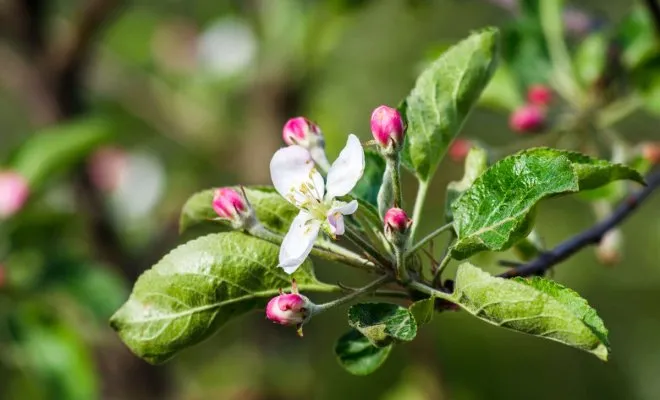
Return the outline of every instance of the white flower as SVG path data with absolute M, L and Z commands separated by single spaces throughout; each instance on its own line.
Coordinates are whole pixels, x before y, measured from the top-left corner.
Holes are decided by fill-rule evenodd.
M 350 134 L 345 147 L 328 171 L 326 182 L 317 170 L 310 154 L 305 148 L 295 145 L 280 149 L 274 155 L 270 164 L 271 177 L 275 188 L 283 197 L 300 209 L 282 243 L 279 256 L 280 267 L 291 275 L 304 261 L 310 252 L 321 228 L 334 238 L 345 233 L 343 216 L 352 214 L 359 208 L 356 200 L 346 203 L 334 199 L 346 195 L 355 187 L 363 174 L 365 164 L 363 147 L 357 137 Z

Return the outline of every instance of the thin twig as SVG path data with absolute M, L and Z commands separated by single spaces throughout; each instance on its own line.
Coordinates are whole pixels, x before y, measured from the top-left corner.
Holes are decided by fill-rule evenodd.
M 610 216 L 592 227 L 565 241 L 560 244 L 553 249 L 542 254 L 537 258 L 525 264 L 509 270 L 499 275 L 500 277 L 509 278 L 520 276 L 530 276 L 543 274 L 554 266 L 565 260 L 586 246 L 598 244 L 606 233 L 621 223 L 635 211 L 660 185 L 660 170 L 648 176 L 646 187 L 626 199 L 614 210 Z

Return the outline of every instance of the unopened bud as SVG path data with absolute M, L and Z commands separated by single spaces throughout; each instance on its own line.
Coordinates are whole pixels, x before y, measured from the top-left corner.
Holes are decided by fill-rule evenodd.
M 226 188 L 220 188 L 215 191 L 212 204 L 213 209 L 221 219 L 229 220 L 235 228 L 243 228 L 248 226 L 248 222 L 251 222 L 254 218 L 249 204 L 244 195 L 232 188 L 224 187 Z
M 388 240 L 393 244 L 398 246 L 405 244 L 408 238 L 409 231 L 412 224 L 412 220 L 407 215 L 404 210 L 394 207 L 386 211 L 384 218 L 384 232 Z
M 611 266 L 619 263 L 621 259 L 622 235 L 621 231 L 616 228 L 607 232 L 603 237 L 596 249 L 596 256 L 601 264 Z
M 448 152 L 451 159 L 455 162 L 459 163 L 464 161 L 468 154 L 472 146 L 471 140 L 464 139 L 456 139 L 451 144 Z
M 0 174 L 0 219 L 11 216 L 18 212 L 23 206 L 27 200 L 29 195 L 29 188 L 27 180 L 24 177 L 17 173 L 12 171 L 2 171 Z
M 399 112 L 394 108 L 383 105 L 381 105 L 374 110 L 371 117 L 371 129 L 373 136 L 378 144 L 384 149 L 392 149 L 396 150 L 400 148 L 403 143 L 404 135 L 404 126 L 402 118 Z
M 519 133 L 526 133 L 539 132 L 544 127 L 546 118 L 544 110 L 535 105 L 526 105 L 520 108 L 519 108 L 512 113 L 509 121 L 511 129 Z
M 530 104 L 541 106 L 545 106 L 549 105 L 552 100 L 552 93 L 551 89 L 547 86 L 542 84 L 536 84 L 529 87 L 527 93 L 527 98 Z
M 283 140 L 288 145 L 298 145 L 308 150 L 316 164 L 324 171 L 328 171 L 330 166 L 325 153 L 325 144 L 324 137 L 321 130 L 318 125 L 304 117 L 298 117 L 287 120 L 283 128 Z
M 297 326 L 299 335 L 302 336 L 302 326 L 311 316 L 314 305 L 306 296 L 299 294 L 294 280 L 292 283 L 292 293 L 286 294 L 280 290 L 280 295 L 271 299 L 266 306 L 266 314 L 267 318 L 275 323 L 289 326 L 293 325 Z
M 640 144 L 642 157 L 652 165 L 660 164 L 660 142 L 645 142 Z

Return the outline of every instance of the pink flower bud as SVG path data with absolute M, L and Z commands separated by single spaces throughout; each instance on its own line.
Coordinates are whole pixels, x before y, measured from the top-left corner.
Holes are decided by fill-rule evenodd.
M 452 161 L 459 163 L 464 161 L 472 146 L 472 144 L 469 140 L 463 139 L 458 139 L 453 141 L 449 149 L 449 155 Z
M 127 171 L 128 157 L 124 150 L 116 147 L 106 146 L 95 151 L 90 158 L 88 164 L 88 171 L 93 184 L 102 191 L 107 192 L 111 192 L 118 188 Z
M 409 219 L 405 211 L 399 208 L 393 207 L 388 210 L 385 215 L 384 219 L 385 225 L 385 229 L 398 232 L 406 232 L 413 222 Z
M 18 212 L 23 206 L 27 200 L 29 195 L 29 189 L 27 180 L 24 177 L 17 173 L 12 171 L 0 172 L 0 218 L 3 218 L 11 216 Z
M 548 86 L 541 84 L 536 84 L 529 87 L 527 93 L 527 98 L 530 104 L 541 106 L 545 106 L 549 105 L 552 100 L 552 92 Z
M 391 145 L 398 147 L 403 143 L 404 133 L 404 126 L 402 118 L 399 112 L 394 108 L 383 105 L 381 105 L 374 110 L 371 117 L 371 130 L 374 138 L 383 148 L 387 148 Z
M 212 205 L 214 210 L 222 219 L 233 220 L 248 209 L 246 202 L 242 195 L 232 188 L 221 188 L 216 190 L 213 199 L 213 203 Z
M 307 297 L 297 293 L 291 293 L 289 294 L 282 294 L 270 300 L 266 308 L 266 315 L 268 319 L 278 324 L 285 325 L 301 325 L 309 316 L 311 310 L 309 306 L 311 302 Z
M 653 165 L 660 164 L 660 142 L 645 142 L 641 144 L 641 149 L 642 157 L 646 160 Z
M 320 138 L 322 139 L 322 134 L 320 128 L 313 122 L 303 117 L 297 117 L 288 120 L 283 127 L 283 140 L 288 145 L 299 145 L 308 149 L 313 145 L 315 145 L 317 140 Z
M 509 121 L 511 129 L 519 133 L 528 133 L 541 131 L 545 124 L 545 112 L 539 107 L 535 105 L 526 105 L 520 108 L 519 108 L 512 113 Z

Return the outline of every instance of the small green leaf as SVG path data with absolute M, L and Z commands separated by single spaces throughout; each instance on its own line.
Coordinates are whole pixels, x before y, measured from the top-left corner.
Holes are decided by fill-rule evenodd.
M 494 277 L 467 262 L 458 267 L 455 290 L 452 296 L 457 304 L 473 315 L 491 324 L 559 342 L 592 353 L 605 362 L 608 356 L 607 330 L 593 309 L 574 292 L 545 280 L 537 280 L 525 282 Z
M 237 232 L 228 232 L 204 236 L 176 248 L 138 279 L 128 300 L 111 319 L 111 326 L 117 331 L 124 342 L 134 353 L 151 363 L 162 363 L 180 351 L 207 338 L 232 319 L 264 306 L 268 299 L 278 294 L 278 289 L 290 287 L 292 278 L 277 267 L 279 247 L 268 242 Z M 311 261 L 306 261 L 293 276 L 302 291 L 329 291 L 335 287 L 318 282 L 313 273 Z
M 418 326 L 420 326 L 431 322 L 433 318 L 435 311 L 435 297 L 431 297 L 426 299 L 417 301 L 412 304 L 409 309 L 413 315 Z
M 299 210 L 279 195 L 273 187 L 259 186 L 244 188 L 248 199 L 255 210 L 257 217 L 261 223 L 269 229 L 278 233 L 284 234 L 287 232 L 294 217 L 298 214 Z M 182 232 L 195 225 L 207 221 L 212 221 L 229 226 L 227 222 L 216 218 L 217 216 L 212 207 L 214 189 L 209 189 L 197 193 L 190 197 L 183 206 L 180 218 L 180 231 Z M 240 192 L 241 187 L 233 187 Z
M 334 350 L 339 364 L 351 374 L 361 376 L 371 374 L 383 364 L 389 355 L 393 345 L 382 347 L 374 347 L 369 340 L 357 330 L 352 329 L 338 339 Z
M 357 199 L 363 200 L 377 207 L 377 200 L 379 189 L 382 185 L 383 175 L 385 168 L 385 161 L 379 153 L 371 150 L 365 150 L 365 169 L 362 177 L 354 189 L 352 193 Z
M 510 247 L 519 240 L 527 236 L 533 227 L 534 206 L 541 200 L 549 196 L 594 189 L 610 182 L 622 179 L 629 179 L 643 183 L 643 178 L 633 169 L 625 166 L 591 158 L 578 153 L 546 148 L 539 148 L 526 150 L 497 162 L 476 179 L 473 185 L 451 205 L 458 239 L 452 248 L 452 256 L 457 259 L 463 259 L 483 250 L 501 251 Z
M 415 337 L 417 329 L 417 325 L 411 312 L 407 309 L 396 304 L 388 303 L 361 303 L 352 306 L 348 313 L 349 325 L 357 330 L 369 339 L 374 346 L 383 347 L 388 345 L 395 341 L 411 341 Z
M 632 11 L 619 23 L 615 40 L 620 44 L 623 50 L 622 58 L 625 64 L 628 68 L 633 69 L 637 67 L 648 59 L 658 54 L 659 48 L 656 38 L 655 29 L 652 17 L 646 8 L 639 4 L 632 6 Z
M 470 188 L 474 182 L 488 167 L 488 155 L 485 149 L 477 147 L 472 147 L 466 157 L 464 165 L 464 177 L 459 181 L 453 181 L 448 184 L 447 187 L 445 203 L 445 218 L 446 222 L 450 222 L 453 220 L 453 216 L 451 206 L 456 199 L 464 192 Z
M 111 122 L 107 118 L 91 117 L 89 118 L 79 119 L 42 129 L 20 146 L 12 158 L 11 163 L 12 168 L 23 175 L 29 181 L 31 188 L 38 188 L 51 176 L 74 166 L 87 157 L 89 153 L 101 144 L 107 141 L 111 136 L 113 128 Z
M 402 157 L 404 164 L 413 171 L 420 180 L 429 181 L 451 142 L 458 133 L 465 119 L 487 85 L 496 68 L 499 35 L 497 29 L 491 28 L 473 34 L 445 52 L 420 75 L 413 90 L 400 107 L 407 123 L 406 137 Z
M 479 105 L 498 110 L 511 112 L 525 103 L 521 95 L 521 91 L 511 70 L 505 65 L 500 64 L 492 78 L 479 99 Z
M 602 33 L 597 32 L 591 34 L 581 41 L 575 55 L 574 61 L 576 73 L 582 84 L 588 87 L 592 85 L 601 75 L 604 71 L 608 44 L 606 38 Z

